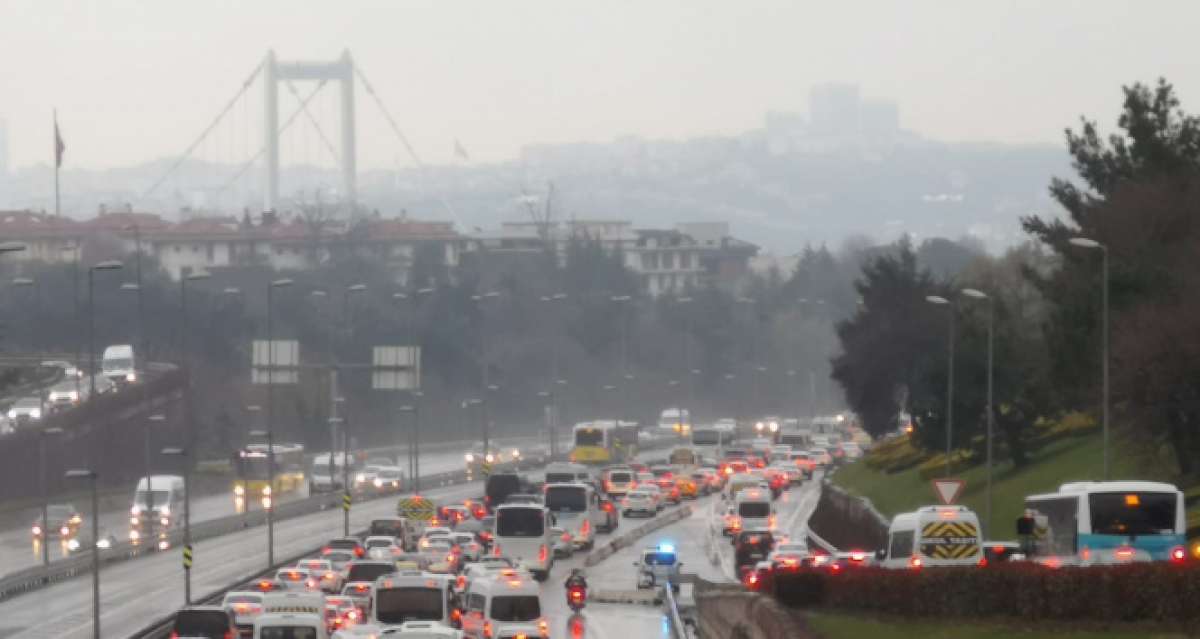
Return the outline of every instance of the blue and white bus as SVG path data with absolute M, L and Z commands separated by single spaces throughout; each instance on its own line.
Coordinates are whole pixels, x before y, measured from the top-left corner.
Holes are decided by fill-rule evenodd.
M 1069 565 L 1099 565 L 1154 561 L 1184 561 L 1186 557 L 1184 494 L 1173 484 L 1143 481 L 1109 481 L 1105 482 L 1074 482 L 1061 485 L 1058 492 L 1028 496 L 1025 500 L 1025 514 L 1018 522 L 1018 534 L 1025 538 L 1030 559 L 1050 566 Z

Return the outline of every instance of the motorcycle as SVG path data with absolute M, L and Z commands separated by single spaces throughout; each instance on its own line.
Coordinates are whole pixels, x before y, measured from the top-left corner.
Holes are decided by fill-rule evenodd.
M 586 587 L 576 584 L 567 588 L 567 603 L 573 612 L 578 613 L 584 608 L 587 597 Z

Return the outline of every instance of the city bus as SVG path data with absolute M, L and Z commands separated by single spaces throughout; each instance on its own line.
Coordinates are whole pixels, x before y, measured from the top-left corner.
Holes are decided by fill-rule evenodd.
M 306 485 L 304 448 L 301 444 L 282 443 L 274 445 L 275 468 L 272 486 L 269 482 L 269 474 L 268 470 L 269 450 L 267 444 L 250 444 L 235 453 L 233 459 L 235 479 L 233 485 L 233 492 L 236 511 L 240 513 L 246 510 L 251 500 L 258 499 L 264 508 L 269 508 L 275 496 L 300 490 Z
M 1061 485 L 1057 492 L 1027 496 L 1025 500 L 1025 513 L 1017 522 L 1017 530 L 1029 558 L 1049 566 L 1070 565 L 1098 565 L 1148 561 L 1168 561 L 1181 562 L 1186 559 L 1184 494 L 1173 484 L 1143 481 L 1108 481 L 1104 482 L 1074 482 Z
M 603 464 L 632 459 L 637 452 L 637 424 L 633 422 L 606 420 L 578 423 L 573 428 L 573 446 L 569 458 L 573 462 L 587 464 Z

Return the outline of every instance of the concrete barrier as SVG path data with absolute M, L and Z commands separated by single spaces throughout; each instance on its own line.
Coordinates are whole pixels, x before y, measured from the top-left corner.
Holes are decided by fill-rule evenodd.
M 693 592 L 697 613 L 697 628 L 699 636 L 744 639 L 773 639 L 784 637 L 795 639 L 816 639 L 817 635 L 810 631 L 800 613 L 783 607 L 773 598 L 757 593 L 749 592 L 735 584 L 718 584 L 698 580 Z
M 591 551 L 584 562 L 584 567 L 592 567 L 641 538 L 651 533 L 669 525 L 691 516 L 693 511 L 690 505 L 685 505 L 677 508 L 653 519 L 621 535 L 611 538 L 609 542 Z

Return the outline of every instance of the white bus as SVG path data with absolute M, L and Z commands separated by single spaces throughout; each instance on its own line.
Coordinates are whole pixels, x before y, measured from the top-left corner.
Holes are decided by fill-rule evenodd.
M 1184 498 L 1183 493 L 1173 484 L 1143 481 L 1109 481 L 1105 482 L 1074 482 L 1061 485 L 1057 492 L 1027 496 L 1025 500 L 1025 513 L 1018 521 L 1018 534 L 1024 539 L 1027 554 L 1034 560 L 1051 566 L 1113 564 L 1147 561 L 1183 561 L 1187 558 Z

